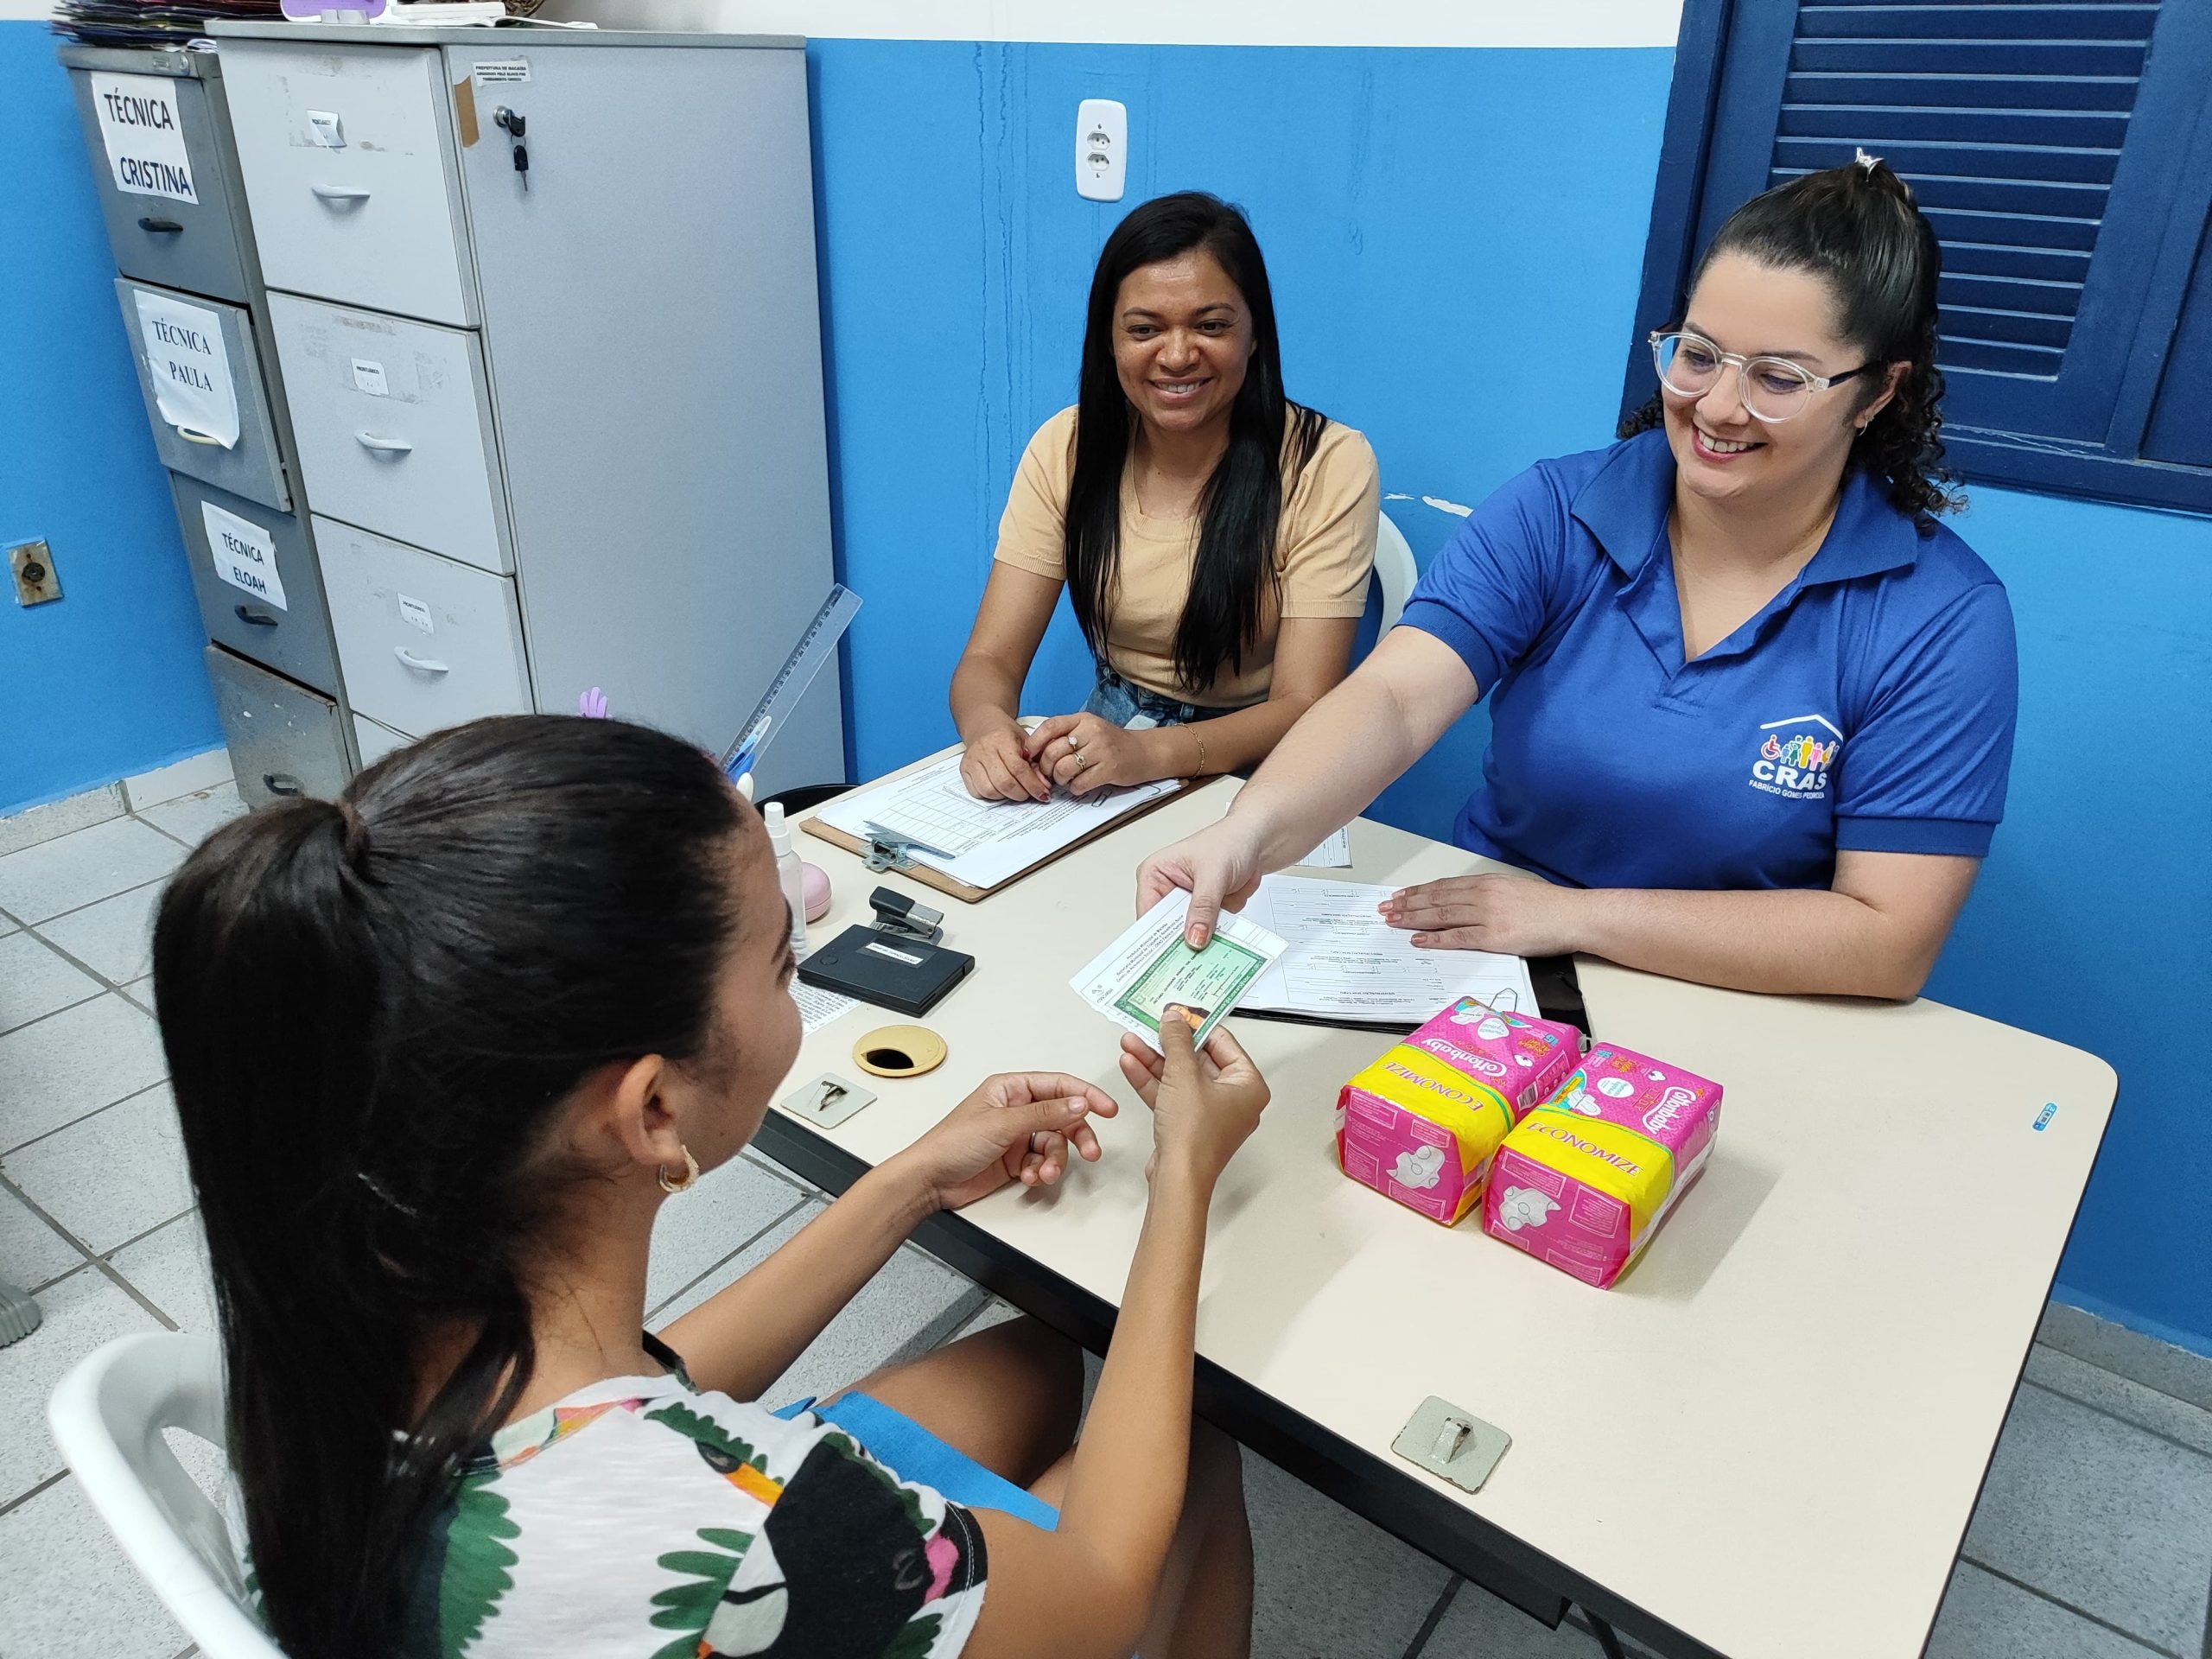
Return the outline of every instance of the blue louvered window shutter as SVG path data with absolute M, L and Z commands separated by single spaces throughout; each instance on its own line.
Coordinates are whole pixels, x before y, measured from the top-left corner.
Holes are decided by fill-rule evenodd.
M 1681 257 L 1647 262 L 1646 320 L 1679 305 L 1679 281 L 1732 209 L 1764 188 L 1851 160 L 1857 149 L 1881 156 L 1910 185 L 1944 247 L 1939 359 L 1948 381 L 1946 435 L 1955 465 L 1967 476 L 2212 510 L 2212 293 L 2204 226 L 2212 199 L 2212 0 L 1691 0 L 1669 142 L 1682 120 L 1683 68 L 1696 66 L 1694 29 L 1710 28 L 1701 167 L 1694 188 L 1675 192 L 1675 226 L 1667 226 L 1666 162 L 1652 230 L 1656 248 L 1671 233 Z M 1660 301 L 1651 289 L 1669 276 L 1677 293 Z

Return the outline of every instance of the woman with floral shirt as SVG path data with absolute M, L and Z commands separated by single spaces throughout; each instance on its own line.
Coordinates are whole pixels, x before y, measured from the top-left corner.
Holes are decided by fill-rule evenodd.
M 1165 1060 L 1125 1038 L 1123 1077 L 1154 1114 L 1151 1200 L 1114 1341 L 1079 1444 L 1081 1365 L 1069 1344 L 1027 1320 L 1005 1325 L 781 1414 L 754 1403 L 925 1217 L 1101 1155 L 1090 1119 L 1118 1109 L 1105 1090 L 1057 1071 L 995 1076 L 742 1278 L 654 1336 L 643 1332 L 649 1246 L 660 1206 L 751 1140 L 800 1044 L 785 910 L 760 822 L 707 757 L 673 737 L 618 722 L 524 715 L 474 722 L 397 752 L 359 776 L 339 799 L 286 801 L 225 827 L 193 855 L 162 899 L 154 945 L 157 1004 L 221 1311 L 230 1435 L 255 1589 L 271 1635 L 293 1659 L 798 1659 L 1242 1655 L 1249 1651 L 1250 1548 L 1232 1446 L 1193 1427 L 1190 1408 L 1196 1291 L 1212 1187 L 1267 1102 L 1267 1086 L 1232 1040 L 1217 1033 L 1202 1054 L 1174 1021 Z

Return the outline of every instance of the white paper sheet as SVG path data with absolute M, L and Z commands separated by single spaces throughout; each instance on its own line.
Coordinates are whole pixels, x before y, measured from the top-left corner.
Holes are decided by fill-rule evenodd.
M 808 984 L 795 978 L 791 982 L 790 990 L 801 1012 L 804 1034 L 810 1035 L 861 1004 L 856 999 L 822 988 Z
M 89 76 L 93 105 L 113 181 L 118 191 L 199 203 L 192 175 L 175 79 L 166 77 L 92 72 Z
M 202 513 L 213 571 L 219 579 L 281 610 L 289 609 L 276 561 L 273 537 L 267 531 L 209 501 L 202 500 Z
M 1296 861 L 1299 866 L 1309 868 L 1349 868 L 1352 861 L 1349 847 L 1349 825 L 1336 831 L 1306 857 Z
M 1418 1025 L 1459 996 L 1471 995 L 1494 1007 L 1533 1013 L 1538 1008 L 1526 961 L 1521 957 L 1478 951 L 1415 949 L 1409 932 L 1388 926 L 1376 909 L 1393 890 L 1389 886 L 1270 874 L 1263 879 L 1243 915 L 1285 940 L 1286 951 L 1243 998 L 1245 1008 L 1357 1020 L 1390 1020 Z
M 142 343 L 159 412 L 167 423 L 230 448 L 238 443 L 240 429 L 236 392 L 219 316 L 209 309 L 137 288 L 132 290 L 140 322 Z
M 1047 802 L 981 802 L 969 794 L 959 774 L 961 755 L 957 751 L 917 773 L 830 804 L 817 815 L 825 824 L 864 839 L 880 830 L 914 844 L 913 858 L 972 887 L 991 888 L 1137 808 L 1179 787 L 1168 779 L 1080 799 L 1058 791 Z
M 1201 1044 L 1282 952 L 1285 942 L 1244 916 L 1224 912 L 1205 950 L 1193 952 L 1182 935 L 1190 905 L 1189 893 L 1176 889 L 1166 895 L 1069 982 L 1078 995 L 1107 1017 L 1159 1050 L 1158 1021 L 1167 1004 L 1177 1003 L 1203 1016 L 1193 1034 Z

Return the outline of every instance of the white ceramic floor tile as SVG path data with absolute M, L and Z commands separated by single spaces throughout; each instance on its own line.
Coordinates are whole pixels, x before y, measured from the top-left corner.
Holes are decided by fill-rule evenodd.
M 110 1255 L 110 1264 L 185 1332 L 214 1335 L 217 1328 L 214 1296 L 203 1236 L 196 1212 L 182 1217 Z
M 128 808 L 121 785 L 111 784 L 0 817 L 0 855 L 57 839 L 73 831 L 123 816 Z
M 0 1277 L 23 1289 L 34 1289 L 85 1264 L 81 1252 L 10 1192 L 0 1188 Z
M 118 986 L 150 975 L 152 932 L 155 912 L 166 883 L 157 880 L 41 923 L 38 929 L 55 945 Z
M 110 1659 L 124 1653 L 137 1659 L 168 1659 L 188 1646 L 188 1638 L 127 1559 L 72 1476 L 0 1517 L 0 1652 L 14 1659 Z
M 772 1175 L 791 1185 L 809 1196 L 827 1197 L 823 1189 L 779 1163 L 766 1154 L 753 1147 L 748 1147 L 743 1154 L 745 1158 Z
M 1260 1655 L 1329 1655 L 1333 1659 L 1402 1659 L 1451 1576 L 1443 1567 L 1249 1452 L 1244 1454 L 1244 1482 L 1255 1546 L 1255 1605 L 1252 1652 Z
M 113 992 L 80 1003 L 0 1037 L 0 1153 L 162 1082 L 167 1074 L 156 1023 L 143 1009 Z
M 0 907 L 30 925 L 167 875 L 186 855 L 176 842 L 145 823 L 126 817 L 110 820 L 0 857 Z
M 79 1359 L 118 1336 L 161 1329 L 159 1322 L 96 1268 L 87 1267 L 70 1274 L 39 1294 L 44 1323 L 29 1337 L 0 1350 L 0 1503 L 10 1501 L 62 1469 L 63 1464 L 46 1430 L 46 1403 L 58 1381 Z M 16 1651 L 0 1644 L 0 1654 Z
M 997 1325 L 1022 1317 L 1019 1310 L 993 1297 L 948 1340 L 952 1340 L 976 1334 Z
M 104 1254 L 183 1213 L 194 1202 L 174 1098 L 164 1084 L 77 1122 L 8 1156 L 7 1171 L 22 1190 L 94 1254 Z
M 2107 1412 L 2187 1445 L 2212 1458 L 2212 1412 L 2111 1373 L 2100 1367 L 2038 1344 L 2031 1351 L 2024 1374 L 2028 1381 Z
M 1967 1562 L 1958 1566 L 1926 1652 L 1926 1659 L 2156 1659 L 2152 1651 Z
M 154 982 L 151 974 L 121 987 L 124 994 L 149 1014 L 157 1014 L 157 1007 L 154 993 Z
M 195 846 L 214 830 L 234 818 L 244 816 L 247 810 L 233 783 L 227 782 L 215 787 L 139 810 L 138 816 L 190 846 Z
M 0 914 L 0 937 L 5 937 L 17 931 L 17 925 L 12 918 L 4 914 Z
M 77 969 L 30 933 L 17 931 L 0 939 L 0 1033 L 101 993 L 99 982 Z
M 647 1300 L 649 1307 L 676 1295 L 708 1270 L 735 1252 L 806 1201 L 799 1192 L 741 1158 L 733 1159 L 708 1174 L 690 1192 L 668 1197 L 656 1218 L 648 1274 Z
M 969 1282 L 918 1249 L 903 1247 L 860 1292 L 797 1362 L 761 1395 L 766 1403 L 777 1407 L 803 1396 L 829 1395 L 857 1381 L 890 1360 L 961 1305 L 975 1290 Z M 655 1314 L 649 1323 L 658 1330 L 736 1280 L 797 1233 L 820 1207 L 810 1204 Z
M 2212 1584 L 2212 1461 L 2038 1388 L 2029 1387 L 2017 1395 L 1962 1552 L 1967 1557 L 2063 1600 L 2170 1653 L 2196 1654 L 2204 1638 L 2208 1584 Z
M 2158 1391 L 2212 1411 L 2212 1356 L 2191 1352 L 2058 1301 L 2048 1304 L 2037 1333 L 2037 1341 Z

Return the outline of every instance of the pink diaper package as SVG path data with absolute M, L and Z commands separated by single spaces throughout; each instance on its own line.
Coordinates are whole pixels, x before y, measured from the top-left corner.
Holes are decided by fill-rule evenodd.
M 1580 1056 L 1580 1034 L 1573 1027 L 1512 1013 L 1498 1013 L 1473 1000 L 1462 997 L 1350 1080 L 1340 1093 L 1337 1119 L 1338 1160 L 1346 1174 L 1446 1225 L 1456 1224 L 1481 1199 L 1492 1155 L 1518 1118 L 1556 1090 Z
M 1600 1288 L 1611 1286 L 1639 1255 L 1665 1217 L 1701 1170 L 1716 1136 L 1722 1089 L 1715 1083 L 1625 1048 L 1599 1043 L 1556 1090 L 1517 1123 L 1497 1151 L 1484 1207 L 1484 1226 L 1490 1234 Z

